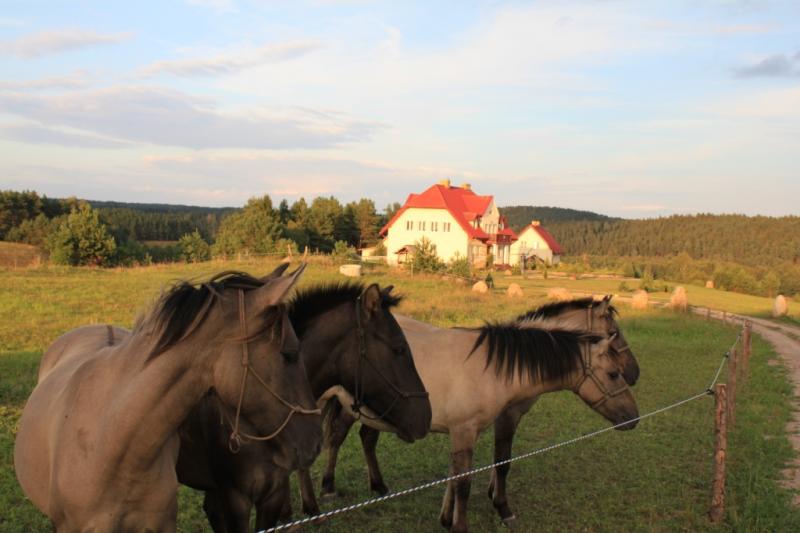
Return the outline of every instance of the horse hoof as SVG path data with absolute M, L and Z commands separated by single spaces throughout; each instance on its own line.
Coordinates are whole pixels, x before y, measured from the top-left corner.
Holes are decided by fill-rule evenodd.
M 440 515 L 440 523 L 444 528 L 449 529 L 451 528 L 452 524 L 452 519 L 451 517 L 447 517 L 444 515 Z
M 510 529 L 515 529 L 516 527 L 516 518 L 515 514 L 510 516 L 502 519 L 502 522 L 504 526 Z
M 336 497 L 336 496 L 335 492 L 323 492 L 322 494 L 321 492 L 319 499 L 323 502 L 329 502 L 333 501 Z
M 389 493 L 389 489 L 388 488 L 385 484 L 381 483 L 379 484 L 375 484 L 371 485 L 371 490 L 376 493 L 380 496 L 384 496 Z

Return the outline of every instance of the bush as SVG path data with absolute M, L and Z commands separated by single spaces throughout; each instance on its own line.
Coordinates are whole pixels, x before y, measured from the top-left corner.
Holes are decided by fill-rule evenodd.
M 99 220 L 98 213 L 90 207 L 88 203 L 83 203 L 78 207 L 73 209 L 60 224 L 55 232 L 51 233 L 46 244 L 51 260 L 56 263 L 76 266 L 81 265 L 106 266 L 112 262 L 116 248 L 116 244 L 114 238 L 108 234 L 107 228 Z
M 413 256 L 409 262 L 412 272 L 421 272 L 434 273 L 439 272 L 445 269 L 445 265 L 436 253 L 436 247 L 427 237 L 421 237 L 423 238 L 415 243 L 416 250 Z
M 447 273 L 464 278 L 471 278 L 471 270 L 469 261 L 467 257 L 462 257 L 457 251 L 447 266 Z
M 333 252 L 332 250 L 331 257 L 335 264 L 343 264 L 355 261 L 358 261 L 358 256 L 355 249 L 349 246 L 347 242 L 339 240 L 335 242 Z
M 178 245 L 180 249 L 180 255 L 182 260 L 188 263 L 195 263 L 209 260 L 211 255 L 209 245 L 202 237 L 196 228 L 192 234 L 184 234 L 179 241 Z

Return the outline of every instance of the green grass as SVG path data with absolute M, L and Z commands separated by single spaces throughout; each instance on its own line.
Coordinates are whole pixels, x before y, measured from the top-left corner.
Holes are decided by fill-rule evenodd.
M 713 399 L 708 397 L 646 420 L 632 432 L 612 432 L 513 464 L 508 491 L 521 530 L 564 531 L 710 531 L 706 515 L 710 496 L 713 438 Z M 73 327 L 92 322 L 131 325 L 136 313 L 171 279 L 196 276 L 234 267 L 258 273 L 268 272 L 275 262 L 255 262 L 173 265 L 124 270 L 101 270 L 54 268 L 0 272 L 0 531 L 31 531 L 47 529 L 47 519 L 26 500 L 15 480 L 12 459 L 14 430 L 25 400 L 34 384 L 41 351 L 60 334 Z M 739 395 L 736 426 L 729 438 L 728 505 L 723 529 L 734 531 L 800 531 L 800 512 L 790 506 L 791 494 L 777 485 L 781 469 L 794 456 L 783 429 L 790 415 L 790 391 L 783 367 L 766 364 L 775 355 L 756 337 L 750 379 Z M 737 331 L 731 327 L 661 311 L 635 312 L 622 306 L 624 331 L 641 364 L 642 376 L 634 391 L 642 414 L 704 390 Z M 394 285 L 407 296 L 399 311 L 440 325 L 477 324 L 483 319 L 510 317 L 544 300 L 527 286 L 525 299 L 511 300 L 499 293 L 510 280 L 496 275 L 497 291 L 482 296 L 437 277 L 410 277 L 378 268 L 365 279 Z M 514 447 L 515 454 L 538 448 L 608 425 L 570 392 L 546 395 L 522 422 Z M 319 531 L 438 531 L 438 512 L 443 488 L 437 487 L 329 520 Z M 438 434 L 410 445 L 384 434 L 378 449 L 386 481 L 395 490 L 445 476 L 448 468 L 448 439 Z M 325 506 L 326 510 L 370 497 L 358 436 L 354 430 L 342 450 L 336 480 L 341 497 Z M 474 531 L 502 531 L 485 491 L 488 474 L 474 479 L 468 517 Z M 198 493 L 184 488 L 180 494 L 179 530 L 189 532 L 206 530 Z M 309 267 L 303 284 L 338 278 L 334 268 L 316 263 Z M 476 452 L 476 465 L 491 463 L 491 434 L 490 430 L 480 439 Z M 319 484 L 320 459 L 314 467 L 315 483 Z

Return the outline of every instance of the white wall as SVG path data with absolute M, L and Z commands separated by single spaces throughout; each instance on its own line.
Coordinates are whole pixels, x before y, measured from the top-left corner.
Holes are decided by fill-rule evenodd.
M 467 234 L 446 209 L 410 208 L 403 212 L 388 230 L 384 243 L 387 249 L 387 263 L 391 265 L 397 265 L 398 261 L 396 251 L 406 245 L 413 245 L 424 236 L 436 245 L 437 255 L 445 262 L 449 261 L 457 252 L 464 258 L 467 254 Z M 407 222 L 413 222 L 413 228 L 407 229 Z M 449 231 L 445 231 L 445 223 L 450 223 Z M 420 222 L 425 222 L 425 230 L 421 229 Z M 434 232 L 434 222 L 437 226 Z
M 535 255 L 549 263 L 553 263 L 553 253 L 546 241 L 529 225 L 518 235 L 518 240 L 511 244 L 511 253 L 510 264 L 515 265 L 519 263 L 520 254 L 524 252 L 527 257 Z

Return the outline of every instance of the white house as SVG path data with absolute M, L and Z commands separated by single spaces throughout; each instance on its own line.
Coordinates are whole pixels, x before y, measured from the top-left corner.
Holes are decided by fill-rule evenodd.
M 451 186 L 449 180 L 444 180 L 419 194 L 410 194 L 404 205 L 381 230 L 380 234 L 385 236 L 384 244 L 387 250 L 387 262 L 394 265 L 404 262 L 415 250 L 415 244 L 426 236 L 436 247 L 437 255 L 446 262 L 458 256 L 468 258 L 474 266 L 484 267 L 491 253 L 494 265 L 508 265 L 512 259 L 511 245 L 516 239 L 515 233 L 508 227 L 505 218 L 500 215 L 492 196 L 479 196 L 472 191 L 470 185 Z
M 546 229 L 542 227 L 539 221 L 535 220 L 519 232 L 517 239 L 511 246 L 511 265 L 516 265 L 520 262 L 520 258 L 523 256 L 528 260 L 537 259 L 547 264 L 558 264 L 563 251 L 560 245 Z

